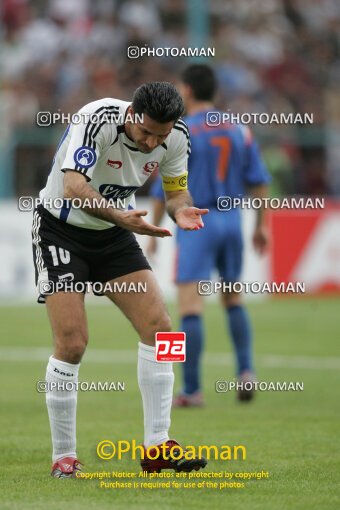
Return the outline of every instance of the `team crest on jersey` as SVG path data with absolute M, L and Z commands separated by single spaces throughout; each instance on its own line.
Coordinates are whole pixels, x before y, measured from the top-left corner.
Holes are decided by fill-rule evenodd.
M 150 175 L 159 168 L 159 163 L 156 161 L 152 161 L 146 163 L 143 168 L 143 174 L 148 176 Z
M 138 188 L 138 186 L 122 186 L 114 184 L 102 184 L 99 188 L 100 194 L 107 199 L 114 199 L 112 200 L 121 199 L 126 199 L 135 192 Z
M 75 151 L 74 156 L 74 160 L 76 164 L 82 168 L 86 169 L 89 168 L 94 165 L 97 159 L 96 151 L 92 148 L 87 146 L 82 146 Z

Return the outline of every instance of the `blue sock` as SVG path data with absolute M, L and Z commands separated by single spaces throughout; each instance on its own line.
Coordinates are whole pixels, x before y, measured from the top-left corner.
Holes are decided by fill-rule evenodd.
M 183 317 L 182 316 L 181 327 L 181 331 L 186 332 L 186 362 L 182 364 L 183 366 L 184 389 L 184 393 L 191 394 L 200 389 L 200 363 L 203 344 L 203 323 L 201 315 L 188 315 Z
M 248 370 L 253 371 L 252 362 L 252 335 L 249 317 L 245 308 L 240 305 L 226 307 L 230 332 L 234 346 L 237 360 L 238 375 L 244 371 Z

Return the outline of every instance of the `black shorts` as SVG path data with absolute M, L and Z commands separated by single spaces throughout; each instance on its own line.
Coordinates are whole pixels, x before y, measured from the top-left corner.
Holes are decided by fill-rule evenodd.
M 40 204 L 34 211 L 32 231 L 33 251 L 33 256 L 35 268 L 35 279 L 39 294 L 38 303 L 45 303 L 45 296 L 60 290 L 69 290 L 74 286 L 75 291 L 89 283 L 104 283 L 121 276 L 137 271 L 151 268 L 138 243 L 133 233 L 120 227 L 115 227 L 102 230 L 88 229 L 71 225 L 56 218 Z M 93 291 L 98 295 L 104 295 L 100 292 Z

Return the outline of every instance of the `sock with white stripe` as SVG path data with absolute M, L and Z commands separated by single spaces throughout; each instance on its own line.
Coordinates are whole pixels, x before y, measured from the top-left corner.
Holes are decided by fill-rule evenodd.
M 76 418 L 77 392 L 75 383 L 78 381 L 78 372 L 80 364 L 71 364 L 58 360 L 51 356 L 47 365 L 46 380 L 48 386 L 46 394 L 46 401 L 50 424 L 53 450 L 52 459 L 53 463 L 64 457 L 76 457 Z M 74 384 L 67 385 L 67 381 Z
M 144 446 L 147 448 L 153 445 L 158 445 L 169 440 L 168 432 L 171 422 L 170 417 L 173 393 L 174 375 L 172 367 L 172 363 L 159 363 L 155 361 L 155 347 L 146 345 L 139 341 L 138 358 L 138 382 L 142 397 L 143 402 L 144 420 Z

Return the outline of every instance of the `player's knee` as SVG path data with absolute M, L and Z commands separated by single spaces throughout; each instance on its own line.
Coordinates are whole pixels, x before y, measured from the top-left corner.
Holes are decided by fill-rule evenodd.
M 68 346 L 64 346 L 61 350 L 61 355 L 63 360 L 69 363 L 78 364 L 81 360 L 87 346 L 80 342 L 74 342 Z
M 149 321 L 148 325 L 148 329 L 147 336 L 149 340 L 154 341 L 156 332 L 164 332 L 171 331 L 171 320 L 169 315 L 165 312 L 163 314 L 156 316 Z
M 240 294 L 232 293 L 228 293 L 230 294 L 222 294 L 222 302 L 225 307 L 237 306 L 241 304 L 242 302 L 242 298 Z
M 65 329 L 62 334 L 57 337 L 56 340 L 57 349 L 62 357 L 62 359 L 70 363 L 79 363 L 85 351 L 88 341 L 88 336 L 86 331 L 84 330 Z
M 203 307 L 201 303 L 195 304 L 197 303 L 193 303 L 189 304 L 189 303 L 185 305 L 181 305 L 179 308 L 179 314 L 181 318 L 192 315 L 202 315 L 203 311 Z
M 154 330 L 155 334 L 158 331 L 162 331 L 166 332 L 167 331 L 171 331 L 172 326 L 170 317 L 165 311 L 162 315 L 157 317 L 153 326 L 154 326 Z

